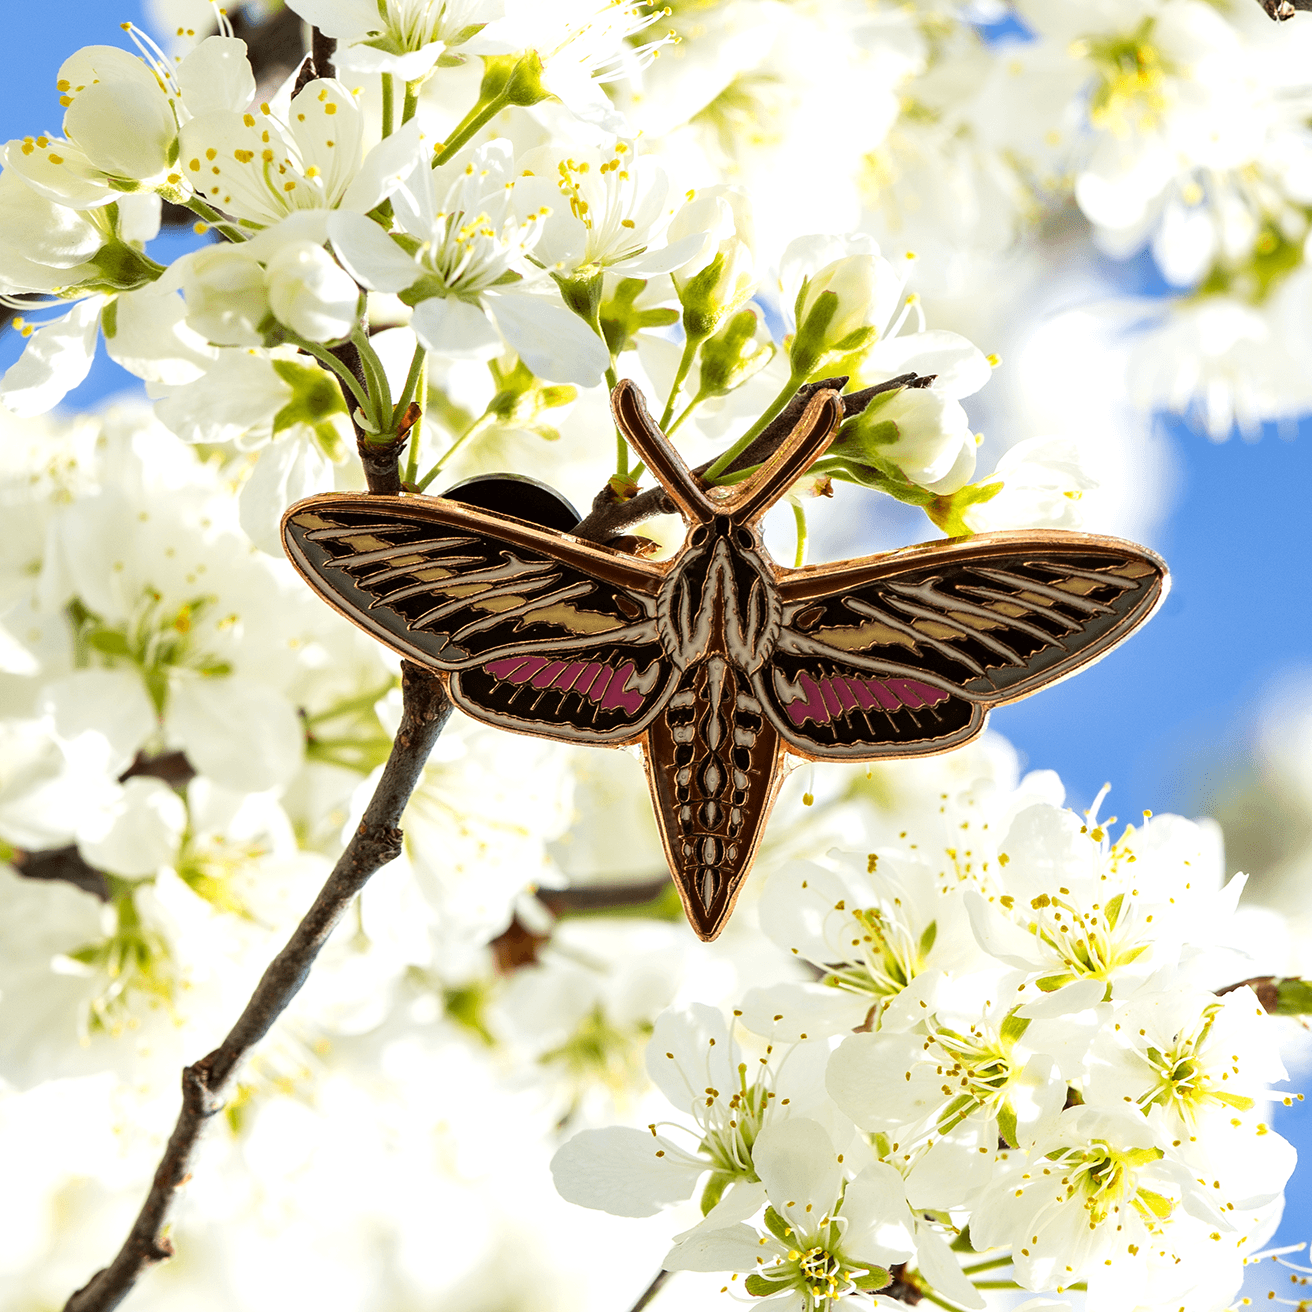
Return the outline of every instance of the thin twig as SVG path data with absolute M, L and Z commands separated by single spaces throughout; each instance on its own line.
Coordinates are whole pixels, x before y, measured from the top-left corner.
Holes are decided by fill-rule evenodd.
M 674 1274 L 671 1270 L 662 1269 L 657 1273 L 637 1300 L 631 1307 L 630 1312 L 642 1312 L 646 1309 L 663 1287 Z
M 1278 991 L 1279 977 L 1271 975 L 1251 977 L 1215 990 L 1216 996 L 1223 996 L 1246 986 L 1251 989 L 1266 1012 L 1275 1013 L 1279 1000 Z
M 1300 10 L 1312 10 L 1312 0 L 1259 0 L 1269 17 L 1276 21 L 1285 21 L 1294 17 L 1296 12 Z
M 320 79 L 327 79 L 335 77 L 336 73 L 334 60 L 337 44 L 336 38 L 327 37 L 316 27 L 311 27 L 311 55 L 316 77 Z
M 674 507 L 662 487 L 651 488 L 623 502 L 617 502 L 608 484 L 597 495 L 587 516 L 571 532 L 573 536 L 593 541 L 606 542 L 626 532 L 638 523 L 657 515 L 674 513 Z M 724 471 L 726 475 L 760 464 L 780 445 L 796 425 L 812 395 L 825 388 L 839 389 L 846 383 L 847 378 L 832 378 L 802 385 L 784 408 L 758 436 Z M 861 413 L 878 394 L 904 387 L 926 387 L 933 381 L 933 377 L 908 373 L 860 391 L 842 395 L 845 418 Z M 714 462 L 708 461 L 693 470 L 696 475 L 704 474 Z
M 380 441 L 376 435 L 366 432 L 355 419 L 357 403 L 348 386 L 338 379 L 357 440 L 357 446 L 369 491 L 381 494 L 397 494 L 402 490 L 399 466 L 406 440 L 390 437 Z M 336 38 L 327 37 L 316 27 L 311 27 L 311 51 L 301 73 L 311 72 L 314 78 L 327 79 L 335 76 L 334 58 L 337 44 Z M 368 390 L 368 379 L 358 348 L 348 341 L 331 349 L 331 354 L 344 365 L 364 389 Z
M 218 1048 L 182 1071 L 182 1108 L 144 1203 L 125 1242 L 114 1260 L 68 1299 L 63 1312 L 107 1312 L 120 1304 L 146 1269 L 173 1255 L 173 1246 L 164 1233 L 178 1191 L 188 1178 L 195 1148 L 209 1121 L 223 1108 L 226 1090 L 240 1062 L 276 1021 L 305 982 L 315 958 L 359 892 L 375 872 L 401 854 L 402 836 L 398 823 L 431 750 L 453 709 L 437 674 L 406 662 L 402 676 L 403 716 L 378 785 L 356 831 L 309 911 L 265 972 L 237 1022 Z

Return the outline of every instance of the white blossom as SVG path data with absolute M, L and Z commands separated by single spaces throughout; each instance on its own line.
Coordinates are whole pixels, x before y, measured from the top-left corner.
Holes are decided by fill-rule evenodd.
M 293 0 L 289 7 L 325 34 L 339 42 L 336 60 L 363 74 L 384 73 L 412 82 L 429 74 L 446 51 L 459 49 L 461 54 L 485 53 L 477 34 L 488 23 L 503 16 L 503 0 L 385 0 L 381 6 L 374 0 Z
M 610 362 L 605 346 L 592 330 L 553 297 L 518 288 L 533 277 L 528 257 L 541 232 L 542 210 L 521 220 L 515 213 L 516 174 L 508 141 L 494 141 L 432 170 L 424 169 L 392 197 L 398 228 L 419 243 L 412 256 L 373 222 L 343 212 L 329 225 L 334 247 L 349 271 L 364 285 L 378 291 L 401 292 L 416 305 L 410 326 L 427 349 L 447 357 L 488 359 L 512 348 L 539 377 L 593 385 Z

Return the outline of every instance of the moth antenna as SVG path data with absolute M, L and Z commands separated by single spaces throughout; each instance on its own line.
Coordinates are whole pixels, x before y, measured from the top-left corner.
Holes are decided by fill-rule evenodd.
M 623 379 L 611 393 L 611 406 L 616 426 L 662 486 L 681 514 L 692 523 L 708 523 L 718 511 L 685 463 L 648 412 L 643 395 L 631 379 Z
M 745 482 L 737 496 L 725 504 L 725 510 L 738 522 L 751 523 L 759 519 L 814 462 L 821 457 L 836 435 L 844 417 L 842 398 L 836 390 L 824 389 L 814 394 L 794 428 L 753 477 Z

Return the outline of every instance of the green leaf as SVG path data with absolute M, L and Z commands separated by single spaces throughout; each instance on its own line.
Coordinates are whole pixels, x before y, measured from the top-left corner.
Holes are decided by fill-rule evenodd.
M 97 651 L 109 656 L 131 659 L 132 653 L 126 635 L 120 631 L 102 628 L 94 630 L 85 636 L 87 644 Z
M 922 934 L 918 947 L 918 951 L 921 958 L 927 957 L 935 944 L 937 932 L 937 920 L 931 921 Z
M 1023 1036 L 1030 1024 L 1030 1020 L 1019 1015 L 1019 1008 L 1014 1008 L 1007 1015 L 1000 1028 L 1000 1037 L 1003 1044 L 1008 1050 Z
M 727 1172 L 713 1172 L 708 1178 L 703 1190 L 699 1204 L 703 1216 L 707 1215 L 721 1199 L 725 1191 L 732 1182 L 734 1177 Z
M 892 1281 L 891 1272 L 879 1267 L 871 1267 L 866 1275 L 857 1278 L 852 1282 L 857 1288 L 866 1291 L 876 1291 L 889 1285 Z
M 1035 985 L 1041 992 L 1048 993 L 1054 992 L 1074 981 L 1075 975 L 1067 973 L 1058 975 L 1046 976 L 1035 981 Z
M 1140 1189 L 1137 1194 L 1136 1201 L 1141 1202 L 1159 1219 L 1165 1219 L 1170 1216 L 1173 1210 L 1172 1200 L 1148 1190 Z
M 276 373 L 292 390 L 292 396 L 274 416 L 273 433 L 274 437 L 298 425 L 304 425 L 311 429 L 322 448 L 331 459 L 338 460 L 343 455 L 341 438 L 331 420 L 334 415 L 347 413 L 347 408 L 336 380 L 325 370 L 316 365 L 278 359 L 271 362 Z
M 1000 1136 L 1005 1140 L 1008 1146 L 1014 1148 L 1019 1146 L 1017 1120 L 1015 1112 L 1009 1103 L 1004 1103 L 998 1111 L 997 1117 Z
M 751 1274 L 746 1277 L 744 1285 L 749 1295 L 756 1297 L 767 1297 L 779 1293 L 791 1283 L 791 1281 L 772 1281 L 759 1274 Z
M 768 1230 L 777 1238 L 783 1242 L 790 1242 L 793 1237 L 793 1229 L 787 1222 L 773 1207 L 769 1205 L 764 1214 L 764 1222 Z
M 1121 892 L 1109 900 L 1104 909 L 1104 913 L 1109 929 L 1115 928 L 1122 910 L 1125 895 Z
M 1312 984 L 1296 976 L 1277 980 L 1275 985 L 1276 991 L 1275 1015 L 1300 1015 L 1312 1013 Z

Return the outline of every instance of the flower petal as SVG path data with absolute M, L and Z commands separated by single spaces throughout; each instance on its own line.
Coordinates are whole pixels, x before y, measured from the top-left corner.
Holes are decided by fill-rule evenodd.
M 665 1270 L 711 1272 L 726 1271 L 751 1272 L 757 1270 L 761 1259 L 775 1256 L 774 1245 L 761 1245 L 759 1233 L 744 1223 L 720 1230 L 698 1233 L 672 1247 L 662 1264 Z
M 339 260 L 358 282 L 374 291 L 399 292 L 415 284 L 423 270 L 381 226 L 361 213 L 343 209 L 329 215 L 327 231 Z
M 283 512 L 295 501 L 317 492 L 331 490 L 333 485 L 333 465 L 305 426 L 299 427 L 265 446 L 239 495 L 239 517 L 242 528 L 261 550 L 279 559 L 284 556 L 279 529 Z
M 935 375 L 933 389 L 955 399 L 971 395 L 981 389 L 992 375 L 992 367 L 983 353 L 965 337 L 947 330 L 930 330 L 922 332 L 902 335 L 880 341 L 869 352 L 861 368 L 861 378 L 894 377 L 909 371 Z
M 42 687 L 38 705 L 41 711 L 52 717 L 56 733 L 61 740 L 70 741 L 88 733 L 95 734 L 107 743 L 106 772 L 117 777 L 132 762 L 138 750 L 157 726 L 157 716 L 138 672 L 127 669 L 82 669 Z
M 180 672 L 173 676 L 165 719 L 166 737 L 184 750 L 195 769 L 220 784 L 245 794 L 288 785 L 300 767 L 305 743 L 300 720 L 285 696 L 269 687 L 239 675 L 218 678 L 186 677 Z
M 160 294 L 153 286 L 121 294 L 117 299 L 114 336 L 106 338 L 106 352 L 129 372 L 148 382 L 175 385 L 190 383 L 201 377 L 217 356 L 217 350 L 185 323 L 186 306 L 181 296 L 174 293 Z
M 162 866 L 172 861 L 186 827 L 186 810 L 181 798 L 161 780 L 135 777 L 127 780 L 118 803 L 104 817 L 108 824 L 97 825 L 95 834 L 79 838 L 79 850 L 84 859 L 96 868 L 127 877 L 152 876 Z
M 619 1216 L 638 1217 L 652 1216 L 664 1206 L 689 1198 L 708 1163 L 692 1160 L 649 1132 L 618 1126 L 579 1132 L 557 1151 L 550 1164 L 557 1191 L 569 1202 Z
M 598 385 L 610 364 L 609 353 L 604 343 L 581 319 L 562 305 L 547 298 L 521 293 L 488 294 L 487 302 L 506 341 L 537 376 L 552 382 L 568 382 L 587 387 Z
M 426 162 L 426 152 L 417 118 L 413 119 L 389 137 L 382 140 L 368 152 L 341 198 L 340 208 L 366 214 L 396 191 L 422 161 Z
M 432 297 L 416 306 L 410 325 L 418 338 L 428 350 L 456 359 L 489 359 L 502 353 L 503 345 L 495 327 L 480 307 L 455 297 Z
M 819 1123 L 806 1118 L 793 1118 L 766 1125 L 753 1144 L 753 1166 L 765 1185 L 773 1207 L 804 1238 L 815 1233 L 823 1219 L 834 1214 L 843 1182 L 843 1170 L 830 1137 Z
M 21 417 L 31 417 L 45 413 L 59 403 L 66 394 L 86 378 L 94 358 L 101 309 L 107 301 L 103 296 L 93 296 L 79 302 L 66 314 L 34 332 L 19 360 L 7 370 L 0 384 L 0 401 L 13 413 Z
M 212 35 L 200 43 L 180 62 L 175 75 L 182 93 L 183 104 L 193 116 L 214 111 L 242 112 L 251 105 L 256 95 L 256 84 L 249 61 L 245 41 Z

